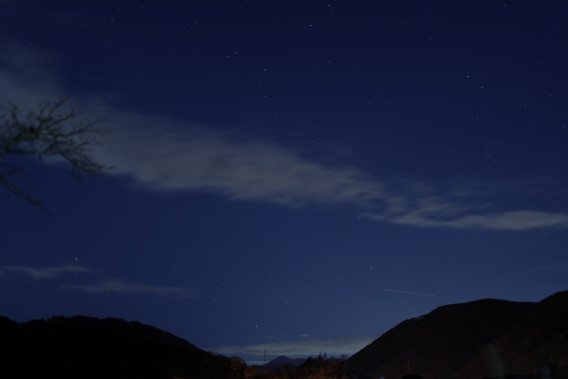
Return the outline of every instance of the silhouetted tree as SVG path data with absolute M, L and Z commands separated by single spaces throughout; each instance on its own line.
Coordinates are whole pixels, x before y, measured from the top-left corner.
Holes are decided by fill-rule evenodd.
M 48 103 L 35 111 L 22 112 L 17 104 L 9 102 L 4 106 L 0 106 L 0 185 L 5 191 L 0 193 L 6 197 L 14 195 L 45 211 L 43 203 L 32 195 L 30 189 L 25 189 L 13 182 L 11 178 L 24 173 L 24 169 L 12 161 L 8 162 L 6 158 L 13 156 L 26 156 L 35 158 L 48 171 L 44 159 L 53 158 L 63 161 L 70 165 L 70 172 L 80 184 L 84 175 L 89 176 L 99 174 L 106 166 L 94 161 L 91 155 L 91 147 L 98 142 L 98 138 L 107 131 L 99 127 L 100 119 L 81 121 L 76 120 L 78 113 L 73 109 L 66 111 L 62 109 L 67 99 L 63 98 L 53 103 Z
M 230 360 L 231 375 L 231 379 L 243 379 L 245 376 L 246 366 L 247 368 L 246 362 L 242 359 L 238 357 L 231 357 Z
M 309 357 L 299 368 L 300 377 L 308 379 L 326 379 L 335 378 L 340 379 L 343 375 L 343 368 L 341 360 L 336 358 L 327 358 L 327 354 L 319 354 L 317 358 Z

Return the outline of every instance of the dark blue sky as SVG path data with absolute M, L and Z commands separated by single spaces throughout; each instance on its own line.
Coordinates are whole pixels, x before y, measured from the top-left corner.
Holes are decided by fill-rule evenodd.
M 46 215 L 19 199 L 1 199 L 0 295 L 3 314 L 17 321 L 76 314 L 137 320 L 165 329 L 202 348 L 259 362 L 264 348 L 268 355 L 352 354 L 402 320 L 423 314 L 440 305 L 489 297 L 533 302 L 568 286 L 568 110 L 568 6 L 561 2 L 427 1 L 101 1 L 93 2 L 0 0 L 0 101 L 12 100 L 28 110 L 64 95 L 86 118 L 103 117 L 110 132 L 92 152 L 98 160 L 114 167 L 103 176 L 87 181 L 86 192 L 57 163 L 51 164 L 52 180 L 32 162 L 23 162 L 31 175 L 13 179 L 34 187 L 53 215 Z

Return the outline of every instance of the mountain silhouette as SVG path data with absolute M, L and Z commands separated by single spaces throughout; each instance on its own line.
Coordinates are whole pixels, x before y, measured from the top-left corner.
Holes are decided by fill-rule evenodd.
M 560 378 L 568 369 L 568 291 L 556 294 L 538 303 L 505 301 L 488 299 L 439 307 L 426 315 L 404 321 L 352 356 L 346 363 L 346 368 L 355 376 L 373 378 L 401 378 L 405 375 L 415 373 L 426 379 L 498 377 L 520 375 L 531 375 L 536 378 L 540 371 L 547 370 Z
M 542 369 L 548 367 L 551 377 L 568 378 L 568 291 L 555 294 L 543 300 L 519 322 L 509 327 L 503 335 L 477 354 L 462 370 L 462 376 L 477 377 L 483 372 L 490 376 L 495 377 L 503 374 L 526 373 L 545 375 Z
M 0 317 L 0 378 L 154 378 L 229 378 L 231 374 L 231 359 L 206 352 L 171 334 L 147 325 L 111 318 L 102 319 L 80 316 L 70 318 L 56 317 L 46 320 L 36 320 L 19 324 L 5 317 Z
M 425 315 L 404 321 L 384 334 L 343 363 L 334 359 L 308 358 L 298 367 L 293 367 L 302 362 L 285 357 L 278 357 L 267 364 L 273 378 L 296 377 L 363 378 L 398 379 L 402 378 L 445 379 L 449 378 L 478 379 L 488 378 L 527 379 L 568 379 L 568 290 L 553 295 L 537 303 L 487 299 L 464 303 L 442 306 Z M 230 358 L 206 352 L 184 340 L 164 331 L 144 324 L 113 318 L 102 319 L 82 316 L 73 316 L 17 323 L 5 317 L 0 317 L 0 378 L 20 379 L 27 378 L 78 378 L 227 379 L 260 378 L 268 373 L 254 366 L 248 369 L 240 358 Z
M 263 367 L 267 368 L 273 371 L 278 369 L 279 367 L 290 366 L 298 367 L 302 365 L 307 360 L 304 358 L 291 358 L 284 356 L 278 356 L 265 364 Z

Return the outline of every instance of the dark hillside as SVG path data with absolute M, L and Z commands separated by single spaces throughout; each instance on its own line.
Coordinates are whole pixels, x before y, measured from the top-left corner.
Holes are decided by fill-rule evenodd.
M 418 374 L 423 379 L 463 378 L 468 379 L 497 378 L 526 378 L 568 379 L 568 290 L 551 296 L 538 303 L 522 303 L 498 300 L 482 300 L 439 307 L 426 315 L 404 321 L 386 333 L 344 362 L 338 359 L 308 358 L 300 367 L 294 367 L 290 359 L 281 356 L 270 363 L 281 365 L 269 371 L 255 366 L 247 368 L 242 360 L 210 354 L 167 332 L 136 322 L 128 322 L 118 319 L 101 319 L 79 316 L 68 318 L 58 317 L 19 324 L 5 317 L 0 317 L 0 378 L 146 378 L 161 379 L 184 378 L 219 379 L 316 377 L 337 378 L 372 378 L 399 379 L 410 373 Z
M 479 377 L 480 373 L 488 373 L 492 376 L 497 376 L 503 373 L 510 375 L 522 373 L 535 375 L 539 374 L 539 367 L 546 366 L 559 377 L 561 373 L 568 373 L 568 291 L 555 294 L 538 303 L 534 310 L 530 312 L 519 322 L 511 326 L 502 337 L 493 342 L 475 356 L 464 369 L 462 373 L 464 377 Z
M 425 379 L 434 379 L 456 377 L 472 357 L 490 342 L 504 334 L 511 325 L 518 322 L 537 306 L 533 303 L 519 303 L 497 300 L 480 300 L 467 303 L 442 306 L 424 316 L 407 320 L 387 332 L 352 357 L 347 362 L 347 368 L 364 374 L 372 378 L 401 378 L 410 371 L 418 373 Z
M 128 322 L 118 319 L 102 319 L 77 316 L 70 318 L 55 317 L 49 320 L 37 320 L 19 324 L 5 318 L 0 320 L 0 349 L 2 353 L 0 368 L 0 378 L 172 378 L 176 376 L 188 378 L 217 378 L 230 376 L 230 359 L 214 355 L 201 350 L 185 341 L 161 330 L 135 322 Z

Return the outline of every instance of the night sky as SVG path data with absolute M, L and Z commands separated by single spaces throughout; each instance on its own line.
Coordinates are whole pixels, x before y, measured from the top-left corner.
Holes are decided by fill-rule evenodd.
M 109 131 L 91 153 L 98 161 L 113 167 L 81 186 L 56 162 L 47 162 L 50 175 L 35 161 L 21 160 L 29 175 L 12 178 L 44 201 L 50 215 L 17 198 L 0 198 L 0 314 L 19 321 L 62 315 L 116 317 L 160 327 L 204 349 L 258 363 L 265 348 L 268 357 L 352 354 L 401 321 L 426 313 L 441 305 L 488 298 L 535 302 L 568 286 L 568 5 L 560 1 L 166 1 L 50 1 L 0 0 L 0 98 L 30 110 L 64 96 L 81 114 L 80 119 L 104 118 Z

